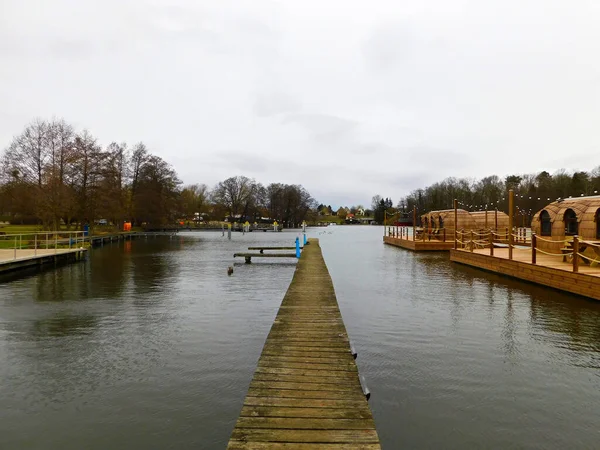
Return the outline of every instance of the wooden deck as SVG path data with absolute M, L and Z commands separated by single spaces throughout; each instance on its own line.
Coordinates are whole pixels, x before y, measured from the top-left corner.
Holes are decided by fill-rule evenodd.
M 358 372 L 336 298 L 331 278 L 326 267 L 317 239 L 311 239 L 311 245 L 304 248 L 293 278 L 266 341 L 240 415 L 228 445 L 229 450 L 256 449 L 336 449 L 381 449 L 372 414 L 360 384 Z
M 260 250 L 260 253 L 264 253 L 264 250 L 294 250 L 297 248 L 294 246 L 279 246 L 281 247 L 273 246 L 264 246 L 262 247 L 248 247 L 248 250 Z
M 0 249 L 0 273 L 41 265 L 53 262 L 70 261 L 80 260 L 86 249 L 74 248 L 72 249 L 40 249 L 34 250 L 32 249 L 16 250 L 16 259 L 14 249 Z
M 574 274 L 572 262 L 564 262 L 562 256 L 555 256 L 543 255 L 538 251 L 536 265 L 531 264 L 531 248 L 513 249 L 513 260 L 508 260 L 508 248 L 494 248 L 494 256 L 489 255 L 490 249 L 479 249 L 472 252 L 465 250 L 450 250 L 450 257 L 451 261 L 479 268 L 485 270 L 505 275 L 594 299 L 600 300 L 600 265 L 592 266 L 580 263 L 578 272 Z
M 387 236 L 383 236 L 384 243 L 390 245 L 399 247 L 413 251 L 448 251 L 454 247 L 454 240 L 448 240 L 445 242 L 438 240 L 417 240 L 413 241 L 412 238 L 407 239 L 405 238 L 398 238 Z

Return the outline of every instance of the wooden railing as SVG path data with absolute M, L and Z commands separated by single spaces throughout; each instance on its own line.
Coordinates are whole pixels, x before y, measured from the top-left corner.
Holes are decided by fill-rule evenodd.
M 461 230 L 456 232 L 455 248 L 472 252 L 476 249 L 489 248 L 489 255 L 494 257 L 494 248 L 499 247 L 508 247 L 508 260 L 513 260 L 513 250 L 531 251 L 531 264 L 537 264 L 538 253 L 554 257 L 561 257 L 564 263 L 571 259 L 573 272 L 579 272 L 580 262 L 591 265 L 600 264 L 600 242 L 583 240 L 576 236 L 559 240 L 546 239 L 532 233 L 530 238 L 523 232 L 516 229 L 516 233 L 508 233 L 508 228 L 506 231 L 500 233 L 489 230 L 485 231 Z M 560 247 L 560 253 L 549 251 L 547 244 L 544 249 L 540 248 L 540 242 L 548 243 Z M 594 251 L 595 257 L 583 254 L 588 247 Z

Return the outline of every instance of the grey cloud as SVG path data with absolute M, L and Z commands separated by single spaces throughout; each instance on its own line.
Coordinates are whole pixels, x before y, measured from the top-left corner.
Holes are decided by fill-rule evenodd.
M 254 155 L 247 152 L 239 151 L 224 151 L 214 155 L 215 159 L 214 165 L 231 170 L 232 174 L 238 172 L 254 176 L 259 176 L 277 167 L 278 165 L 272 158 L 266 158 L 261 155 Z
M 409 59 L 411 52 L 411 44 L 414 38 L 410 31 L 409 26 L 405 23 L 388 23 L 377 26 L 365 41 L 362 48 L 363 54 L 368 66 L 375 71 L 392 69 L 405 62 Z
M 50 57 L 54 56 L 62 59 L 79 60 L 88 58 L 94 55 L 97 51 L 97 46 L 93 41 L 82 39 L 57 38 L 46 44 L 48 52 L 50 53 Z
M 470 165 L 474 163 L 480 158 L 475 154 L 469 154 L 447 149 L 437 148 L 433 148 L 426 146 L 415 146 L 404 149 L 407 163 L 416 166 L 428 166 L 434 168 L 440 168 L 449 169 L 464 166 L 465 164 Z
M 297 124 L 309 131 L 314 139 L 324 142 L 331 142 L 341 138 L 346 138 L 351 134 L 355 132 L 359 124 L 355 121 L 332 115 L 322 114 L 294 113 L 286 116 L 283 121 L 284 124 Z
M 285 113 L 291 113 L 299 111 L 301 107 L 300 103 L 290 96 L 282 93 L 272 92 L 264 92 L 256 96 L 256 100 L 253 108 L 256 115 L 260 117 L 267 117 Z

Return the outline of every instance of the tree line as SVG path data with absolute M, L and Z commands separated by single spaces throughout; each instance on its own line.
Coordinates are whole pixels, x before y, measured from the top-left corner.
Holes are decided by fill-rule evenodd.
M 396 208 L 400 211 L 411 212 L 415 206 L 419 212 L 453 208 L 453 200 L 458 199 L 460 208 L 473 211 L 477 210 L 492 209 L 508 212 L 508 202 L 507 193 L 511 188 L 515 194 L 515 203 L 518 213 L 524 216 L 525 222 L 529 223 L 533 214 L 549 203 L 561 198 L 576 197 L 600 194 L 600 166 L 588 172 L 584 171 L 569 172 L 565 169 L 561 169 L 552 174 L 546 171 L 530 174 L 511 175 L 501 178 L 496 175 L 487 176 L 479 180 L 467 178 L 448 178 L 424 188 L 414 190 L 400 200 Z
M 101 219 L 119 225 L 127 220 L 134 225 L 149 224 L 155 226 L 162 226 L 184 220 L 209 220 L 270 218 L 289 226 L 301 223 L 316 206 L 316 202 L 302 185 L 275 183 L 265 186 L 245 176 L 235 176 L 220 182 L 210 190 L 206 184 L 183 185 L 174 168 L 162 158 L 151 153 L 142 141 L 131 146 L 125 143 L 112 142 L 104 148 L 88 130 L 78 131 L 62 119 L 46 120 L 36 119 L 15 136 L 0 156 L 0 220 L 6 220 L 16 224 L 41 224 L 47 229 L 58 229 L 62 224 L 68 227 L 91 224 Z

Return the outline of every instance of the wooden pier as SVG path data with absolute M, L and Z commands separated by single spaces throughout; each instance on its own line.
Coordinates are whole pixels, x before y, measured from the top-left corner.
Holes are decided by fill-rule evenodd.
M 332 450 L 351 449 L 375 450 L 381 448 L 372 415 L 363 390 L 351 347 L 337 302 L 331 278 L 326 267 L 317 239 L 311 239 L 312 245 L 306 246 L 298 263 L 293 279 L 283 300 L 266 341 L 240 415 L 229 441 L 228 450 L 262 449 L 328 449 Z
M 0 273 L 10 272 L 31 267 L 46 265 L 50 263 L 54 264 L 64 262 L 68 262 L 80 260 L 84 257 L 86 250 L 82 248 L 64 249 L 59 249 L 0 249 Z
M 448 251 L 454 247 L 454 242 L 448 241 L 444 242 L 436 239 L 432 240 L 413 240 L 409 238 L 402 238 L 398 237 L 384 236 L 384 243 L 390 245 L 413 251 Z
M 573 272 L 573 262 L 564 261 L 561 256 L 536 255 L 536 263 L 532 264 L 532 250 L 527 248 L 513 249 L 512 260 L 509 256 L 509 248 L 495 248 L 493 256 L 489 254 L 489 249 L 476 249 L 472 251 L 461 249 L 450 251 L 450 260 L 454 262 L 531 282 L 593 299 L 600 300 L 600 266 L 584 265 L 578 268 L 578 272 Z
M 294 250 L 297 248 L 293 246 L 286 247 L 286 246 L 277 247 L 275 246 L 266 246 L 264 247 L 248 247 L 248 250 L 258 250 L 261 252 L 259 253 L 264 253 L 264 250 Z

